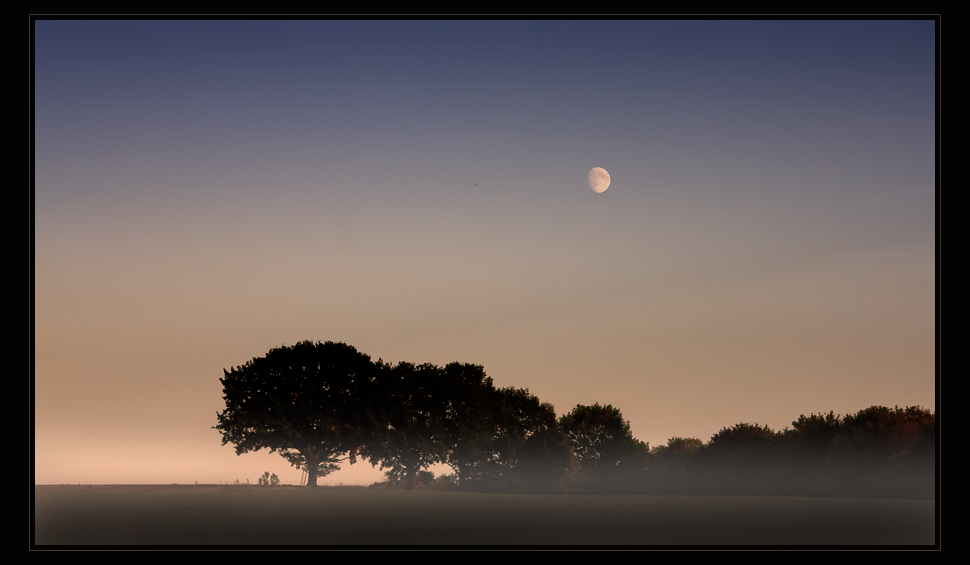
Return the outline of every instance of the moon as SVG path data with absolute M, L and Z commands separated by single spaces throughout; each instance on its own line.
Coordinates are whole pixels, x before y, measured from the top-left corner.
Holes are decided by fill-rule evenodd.
M 589 185 L 592 190 L 597 193 L 601 193 L 605 191 L 609 188 L 611 181 L 609 173 L 604 169 L 600 167 L 594 167 L 589 171 L 588 178 Z

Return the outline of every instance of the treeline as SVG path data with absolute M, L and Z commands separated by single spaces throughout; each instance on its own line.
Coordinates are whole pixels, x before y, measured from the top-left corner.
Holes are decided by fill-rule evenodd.
M 933 497 L 935 489 L 936 415 L 920 407 L 898 408 L 872 407 L 851 415 L 802 415 L 783 431 L 742 423 L 721 430 L 706 443 L 696 438 L 673 438 L 655 449 L 634 438 L 619 409 L 607 405 L 578 405 L 562 417 L 526 389 L 496 387 L 480 365 L 457 363 L 445 365 L 376 362 L 344 343 L 303 343 L 279 348 L 223 373 L 226 410 L 216 416 L 224 444 L 233 444 L 239 454 L 266 447 L 307 472 L 307 484 L 360 457 L 385 471 L 389 481 L 413 489 L 421 477 L 427 483 L 429 466 L 443 462 L 451 468 L 448 485 L 461 490 L 537 493 L 611 493 Z
M 695 438 L 671 438 L 667 444 L 651 451 L 648 490 L 673 494 L 721 494 L 819 496 L 855 496 L 901 498 L 933 498 L 935 494 L 936 462 L 936 414 L 917 406 L 905 408 L 873 406 L 849 415 L 821 414 L 801 415 L 782 431 L 773 431 L 769 427 L 742 423 L 720 430 L 706 444 Z

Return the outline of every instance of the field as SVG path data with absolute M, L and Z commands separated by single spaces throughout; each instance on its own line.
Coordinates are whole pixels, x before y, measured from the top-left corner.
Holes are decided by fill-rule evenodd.
M 934 501 L 837 498 L 644 496 L 512 495 L 370 489 L 363 487 L 322 487 L 318 488 L 199 485 L 144 486 L 62 486 L 34 486 L 33 543 L 40 548 L 63 545 L 210 545 L 319 546 L 428 545 L 499 546 L 524 545 L 585 546 L 795 545 L 932 546 L 935 542 L 936 511 Z

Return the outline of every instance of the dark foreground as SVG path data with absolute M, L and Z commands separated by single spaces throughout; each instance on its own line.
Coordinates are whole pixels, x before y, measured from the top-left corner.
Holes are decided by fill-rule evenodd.
M 302 546 L 449 545 L 663 546 L 668 545 L 783 545 L 932 546 L 935 542 L 935 503 L 931 500 L 901 500 L 834 498 L 607 495 L 509 495 L 448 492 L 380 490 L 361 487 L 323 487 L 310 490 L 297 487 L 174 485 L 170 486 L 36 486 L 32 540 L 38 547 L 65 545 L 279 545 Z

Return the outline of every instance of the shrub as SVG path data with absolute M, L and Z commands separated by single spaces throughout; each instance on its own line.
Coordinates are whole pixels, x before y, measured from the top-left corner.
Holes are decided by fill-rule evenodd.
M 275 473 L 271 475 L 267 470 L 262 477 L 258 479 L 258 484 L 261 486 L 277 486 L 280 484 L 278 476 Z
M 453 474 L 448 474 L 436 477 L 429 483 L 428 488 L 436 490 L 457 490 L 458 481 L 457 480 L 457 475 Z

